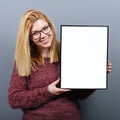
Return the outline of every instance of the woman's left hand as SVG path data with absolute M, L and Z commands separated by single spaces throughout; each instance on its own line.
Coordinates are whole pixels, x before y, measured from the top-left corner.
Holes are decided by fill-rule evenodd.
M 112 69 L 112 62 L 111 64 L 110 60 L 108 60 L 107 65 L 107 72 L 110 73 Z

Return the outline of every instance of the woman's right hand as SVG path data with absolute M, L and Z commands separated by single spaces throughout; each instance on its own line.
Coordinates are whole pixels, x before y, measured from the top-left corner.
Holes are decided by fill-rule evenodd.
M 48 91 L 53 95 L 59 95 L 64 93 L 67 92 L 72 91 L 69 89 L 64 89 L 56 87 L 57 85 L 60 81 L 60 79 L 58 79 L 52 83 L 48 86 Z

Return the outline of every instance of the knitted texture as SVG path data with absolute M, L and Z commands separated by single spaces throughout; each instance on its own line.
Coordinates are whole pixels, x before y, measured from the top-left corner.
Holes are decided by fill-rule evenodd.
M 22 77 L 18 75 L 18 72 L 14 66 L 13 72 L 11 78 L 10 84 L 8 97 L 9 99 L 9 103 L 12 108 L 17 108 L 15 109 L 21 108 L 23 111 L 23 116 L 22 120 L 80 120 L 80 110 L 78 102 L 78 98 L 84 99 L 85 98 L 89 96 L 95 90 L 88 91 L 87 89 L 86 91 L 80 90 L 72 91 L 58 96 L 54 96 L 48 92 L 48 85 L 57 80 L 59 76 L 60 78 L 60 63 L 50 63 L 50 59 L 46 57 L 45 61 L 45 65 L 39 65 L 37 71 L 32 72 L 30 76 L 28 77 Z

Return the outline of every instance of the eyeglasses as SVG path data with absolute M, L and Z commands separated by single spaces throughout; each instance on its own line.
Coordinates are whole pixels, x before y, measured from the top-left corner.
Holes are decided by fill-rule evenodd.
M 41 32 L 45 34 L 48 34 L 51 30 L 50 26 L 48 25 L 46 26 L 45 26 L 39 31 L 35 31 L 35 32 L 31 34 L 32 38 L 32 39 L 37 40 L 39 40 L 41 36 Z

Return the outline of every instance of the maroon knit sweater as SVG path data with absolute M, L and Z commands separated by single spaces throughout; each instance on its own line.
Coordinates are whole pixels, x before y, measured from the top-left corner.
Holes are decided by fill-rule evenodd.
M 22 120 L 80 120 L 80 111 L 78 102 L 79 98 L 82 99 L 86 98 L 87 97 L 92 93 L 95 91 L 93 90 L 74 90 L 64 94 L 58 96 L 54 96 L 49 93 L 48 90 L 48 85 L 54 81 L 57 80 L 60 75 L 60 63 L 55 63 L 51 64 L 49 58 L 45 58 L 45 65 L 39 65 L 37 71 L 32 72 L 30 76 L 28 77 L 22 77 L 18 75 L 18 72 L 14 65 L 13 73 L 11 77 L 10 85 L 9 90 L 8 99 L 9 97 L 9 103 L 12 108 L 21 108 L 23 111 L 24 112 Z

